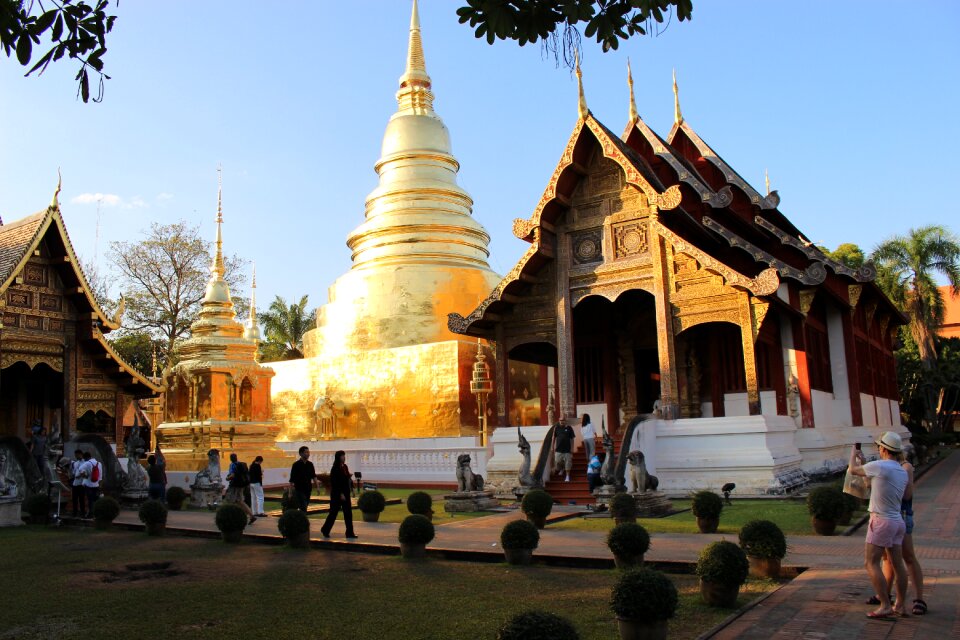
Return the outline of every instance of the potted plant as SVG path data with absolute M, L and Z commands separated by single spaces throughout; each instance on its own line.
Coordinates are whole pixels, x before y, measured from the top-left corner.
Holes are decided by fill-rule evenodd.
M 545 491 L 541 489 L 534 489 L 527 492 L 524 496 L 521 502 L 521 509 L 529 521 L 539 529 L 543 529 L 546 523 L 546 519 L 552 510 L 553 504 L 553 498 Z
M 643 564 L 644 556 L 650 545 L 650 536 L 644 527 L 635 523 L 626 522 L 613 527 L 607 536 L 607 545 L 614 556 L 615 563 L 618 568 L 624 569 Z
M 362 492 L 358 499 L 357 504 L 362 514 L 363 522 L 377 522 L 386 505 L 386 500 L 384 496 L 381 492 L 374 490 Z
M 614 518 L 617 525 L 624 523 L 635 523 L 638 511 L 635 498 L 631 495 L 623 492 L 614 495 L 609 504 L 610 513 Z
M 187 493 L 183 488 L 176 486 L 169 488 L 166 493 L 166 499 L 169 510 L 180 511 L 187 497 Z
M 748 557 L 751 576 L 779 579 L 782 558 L 786 555 L 787 547 L 785 536 L 779 526 L 769 520 L 755 520 L 747 523 L 742 527 L 739 533 L 739 539 L 740 545 Z
M 647 568 L 637 568 L 622 573 L 613 587 L 610 605 L 617 618 L 621 640 L 665 640 L 667 636 L 667 620 L 674 616 L 678 603 L 678 593 L 672 582 L 661 572 Z
M 435 530 L 433 524 L 424 514 L 412 514 L 404 519 L 399 528 L 398 535 L 402 556 L 407 559 L 414 559 L 426 557 L 426 545 L 435 537 Z
M 807 497 L 807 508 L 812 517 L 813 527 L 817 534 L 828 536 L 834 533 L 838 521 L 845 507 L 843 493 L 834 487 L 824 486 L 812 490 Z
M 697 524 L 698 528 L 701 533 L 715 533 L 718 527 L 720 514 L 723 507 L 723 503 L 721 497 L 717 494 L 711 491 L 704 490 L 694 494 L 692 501 L 692 511 L 697 520 Z
M 120 505 L 117 500 L 109 496 L 103 496 L 94 503 L 92 508 L 92 512 L 94 519 L 94 524 L 97 529 L 104 530 L 110 529 L 112 523 L 120 512 Z
M 27 497 L 22 504 L 21 509 L 29 515 L 30 523 L 44 525 L 48 523 L 52 502 L 49 496 L 45 493 L 40 493 Z
M 247 518 L 245 513 L 239 505 L 232 503 L 225 503 L 220 505 L 216 512 L 215 521 L 217 528 L 220 530 L 223 541 L 227 543 L 235 544 L 240 542 L 247 522 Z
M 431 521 L 434 512 L 432 508 L 433 500 L 431 495 L 422 491 L 415 491 L 408 496 L 406 503 L 409 512 L 412 514 L 422 515 Z
M 500 540 L 507 562 L 514 565 L 525 565 L 531 563 L 533 551 L 538 546 L 540 536 L 536 527 L 527 520 L 513 520 L 505 525 L 501 532 Z
M 297 548 L 308 548 L 310 540 L 310 522 L 305 513 L 297 509 L 286 509 L 278 520 L 278 528 L 280 533 L 287 541 L 290 547 Z
M 580 637 L 575 628 L 568 620 L 555 614 L 535 610 L 531 610 L 516 615 L 501 626 L 496 635 L 496 640 L 579 640 Z
M 837 523 L 842 526 L 850 526 L 853 514 L 857 512 L 861 505 L 860 499 L 853 495 L 841 492 L 844 502 L 844 509 Z
M 144 523 L 147 535 L 158 536 L 164 534 L 168 514 L 168 510 L 164 503 L 158 500 L 148 500 L 140 506 L 138 514 L 140 521 Z
M 700 591 L 705 603 L 712 606 L 731 608 L 735 605 L 740 586 L 745 582 L 749 571 L 749 563 L 743 550 L 735 544 L 725 540 L 712 543 L 702 550 L 696 566 L 696 572 L 700 579 Z

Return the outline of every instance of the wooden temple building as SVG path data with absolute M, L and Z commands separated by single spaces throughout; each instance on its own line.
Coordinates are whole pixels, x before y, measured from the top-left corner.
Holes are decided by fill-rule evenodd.
M 629 121 L 619 137 L 590 114 L 580 84 L 579 117 L 556 169 L 531 217 L 514 221 L 513 233 L 531 246 L 480 306 L 448 317 L 452 332 L 487 339 L 495 345 L 496 427 L 513 425 L 507 402 L 511 360 L 548 366 L 556 389 L 555 415 L 570 421 L 588 411 L 598 429 L 602 419 L 614 435 L 635 415 L 651 414 L 629 445 L 645 450 L 663 489 L 674 490 L 713 487 L 732 480 L 749 492 L 780 492 L 802 482 L 808 475 L 843 468 L 852 442 L 872 443 L 878 433 L 891 428 L 908 435 L 900 420 L 893 349 L 904 318 L 876 286 L 871 265 L 855 271 L 826 257 L 781 211 L 777 192 L 759 193 L 716 153 L 682 117 L 674 81 L 675 123 L 664 140 L 637 115 L 631 77 Z
M 95 300 L 67 233 L 55 193 L 49 208 L 9 224 L 0 225 L 0 436 L 15 436 L 29 441 L 32 425 L 41 424 L 51 433 L 59 429 L 64 442 L 76 434 L 95 434 L 112 443 L 123 442 L 125 427 L 135 426 L 138 410 L 134 400 L 153 396 L 161 390 L 158 385 L 140 374 L 116 353 L 104 336 L 120 327 L 120 312 L 110 318 Z

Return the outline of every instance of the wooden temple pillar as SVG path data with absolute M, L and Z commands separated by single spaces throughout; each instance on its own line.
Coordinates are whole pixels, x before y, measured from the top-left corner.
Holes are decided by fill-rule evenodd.
M 740 299 L 740 323 L 741 339 L 749 415 L 761 415 L 761 405 L 759 391 L 759 383 L 757 373 L 754 335 L 754 324 L 749 294 L 744 293 Z
M 815 428 L 809 373 L 809 365 L 807 355 L 806 336 L 804 326 L 805 316 L 800 318 L 795 317 L 791 319 L 793 334 L 793 342 L 797 373 L 796 374 L 799 391 L 801 414 L 801 423 L 803 428 Z M 789 293 L 791 305 L 796 308 L 800 308 L 800 299 L 799 292 L 791 286 Z
M 569 239 L 565 236 L 559 236 L 557 244 L 557 277 L 556 318 L 557 353 L 559 380 L 558 390 L 561 420 L 574 420 L 576 413 L 573 331 L 573 317 L 569 286 L 569 272 L 570 254 Z
M 654 281 L 655 310 L 656 324 L 658 328 L 658 353 L 660 373 L 660 413 L 662 418 L 672 420 L 680 417 L 677 362 L 675 348 L 675 328 L 670 300 L 672 257 L 672 252 L 653 225 L 657 218 L 657 206 L 651 205 L 650 225 L 648 237 L 654 240 L 650 243 Z

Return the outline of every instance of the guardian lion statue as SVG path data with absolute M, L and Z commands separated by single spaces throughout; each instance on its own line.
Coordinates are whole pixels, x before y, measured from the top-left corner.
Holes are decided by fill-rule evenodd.
M 218 449 L 210 449 L 208 452 L 208 466 L 203 470 L 198 473 L 192 486 L 200 488 L 213 487 L 222 485 L 220 466 L 220 453 Z
M 484 487 L 484 480 L 482 476 L 473 472 L 470 466 L 472 457 L 468 454 L 462 454 L 458 456 L 457 463 L 456 476 L 458 483 L 458 492 L 482 491 Z
M 658 490 L 659 481 L 656 475 L 648 474 L 645 463 L 645 457 L 642 451 L 638 450 L 634 450 L 629 452 L 627 459 L 630 466 L 630 477 L 632 481 L 635 493 Z

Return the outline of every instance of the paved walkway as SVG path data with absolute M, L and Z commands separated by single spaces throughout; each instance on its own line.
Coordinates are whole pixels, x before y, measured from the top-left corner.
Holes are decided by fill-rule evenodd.
M 872 608 L 864 603 L 871 590 L 863 564 L 864 526 L 851 536 L 788 536 L 789 551 L 783 565 L 809 569 L 722 628 L 704 636 L 719 639 L 811 639 L 960 638 L 960 452 L 955 452 L 919 479 L 915 491 L 915 544 L 925 577 L 925 598 L 931 610 L 926 616 L 913 616 L 895 621 L 873 621 L 864 616 Z M 448 518 L 444 515 L 435 516 L 436 537 L 427 550 L 432 555 L 456 559 L 496 562 L 503 561 L 498 536 L 505 521 L 520 517 L 518 511 L 479 518 Z M 612 557 L 604 542 L 604 533 L 550 530 L 544 531 L 535 557 L 545 563 L 578 566 L 613 566 Z M 314 524 L 312 546 L 375 553 L 399 553 L 396 523 L 364 523 L 358 519 L 355 524 L 359 541 L 345 541 L 342 520 L 335 526 L 331 540 L 323 540 Z M 694 563 L 700 550 L 709 542 L 731 536 L 695 534 L 655 534 L 646 559 L 656 564 Z M 211 512 L 169 512 L 168 528 L 189 535 L 218 536 Z M 245 535 L 266 542 L 280 543 L 275 518 L 265 518 L 246 528 Z M 117 524 L 141 527 L 134 512 L 122 512 Z M 907 599 L 914 598 L 912 584 Z M 556 507 L 558 514 L 569 508 Z

